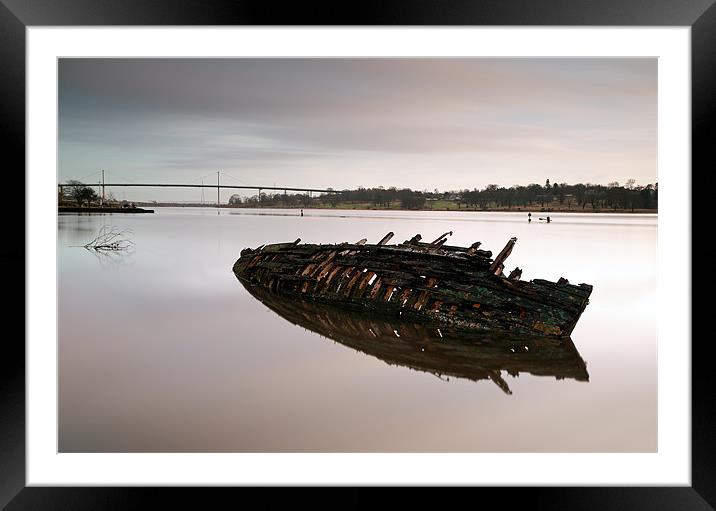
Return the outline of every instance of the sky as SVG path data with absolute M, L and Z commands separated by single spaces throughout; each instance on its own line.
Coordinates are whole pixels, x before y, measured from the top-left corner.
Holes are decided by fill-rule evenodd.
M 59 181 L 98 182 L 100 169 L 105 169 L 107 182 L 216 183 L 216 171 L 222 172 L 221 184 L 327 188 L 340 189 L 379 186 L 441 191 L 539 183 L 606 183 L 634 179 L 639 184 L 655 183 L 657 179 L 657 60 L 628 58 L 578 58 L 298 59 L 72 59 L 59 60 Z M 117 188 L 112 191 L 118 199 L 199 201 L 200 189 Z

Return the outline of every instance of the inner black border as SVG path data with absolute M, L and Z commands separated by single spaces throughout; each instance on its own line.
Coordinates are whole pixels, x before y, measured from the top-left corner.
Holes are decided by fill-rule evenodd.
M 343 2 L 252 2 L 240 0 L 0 0 L 0 143 L 3 157 L 0 164 L 6 178 L 5 207 L 19 209 L 18 198 L 23 191 L 23 208 L 32 207 L 32 191 L 16 186 L 25 163 L 25 32 L 26 26 L 103 25 L 350 25 L 543 26 L 691 26 L 692 35 L 692 184 L 699 177 L 693 204 L 703 204 L 714 180 L 716 148 L 716 0 L 418 0 Z M 235 505 L 248 504 L 248 497 L 263 499 L 261 508 L 284 504 L 343 509 L 389 505 L 454 506 L 464 498 L 468 506 L 490 505 L 526 506 L 537 509 L 583 509 L 713 510 L 716 505 L 716 431 L 715 380 L 708 356 L 710 335 L 693 336 L 692 349 L 692 487 L 451 488 L 449 494 L 416 488 L 400 491 L 400 496 L 375 488 L 349 488 L 339 492 L 325 488 L 301 488 L 290 492 L 244 488 L 95 488 L 25 487 L 25 224 L 7 218 L 3 225 L 4 240 L 0 244 L 0 263 L 13 287 L 6 288 L 3 315 L 6 329 L 0 354 L 0 505 L 5 509 L 123 509 L 169 507 L 175 503 L 196 508 L 213 507 L 220 499 L 242 497 Z M 708 268 L 715 254 L 710 241 L 692 251 L 697 284 L 704 289 L 713 281 Z M 683 255 L 686 247 L 673 247 L 674 270 L 694 284 Z M 698 318 L 709 318 L 710 299 L 705 296 L 691 302 Z M 697 227 L 708 212 L 697 215 L 692 211 L 692 233 L 710 233 Z M 48 247 L 48 259 L 54 264 L 54 247 Z M 689 342 L 685 339 L 665 339 L 660 342 Z

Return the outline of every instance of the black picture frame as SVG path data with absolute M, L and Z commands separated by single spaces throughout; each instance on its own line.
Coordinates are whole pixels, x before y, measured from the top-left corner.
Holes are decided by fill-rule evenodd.
M 693 204 L 699 204 L 698 195 L 711 188 L 716 148 L 716 6 L 713 0 L 577 0 L 566 1 L 506 0 L 409 0 L 386 2 L 365 1 L 348 6 L 338 2 L 273 3 L 223 0 L 0 0 L 0 139 L 6 176 L 19 182 L 20 169 L 25 169 L 25 28 L 29 26 L 138 25 L 491 25 L 588 26 L 691 26 L 692 41 L 692 183 L 698 175 L 699 188 L 694 189 Z M 496 502 L 550 509 L 608 509 L 691 510 L 716 508 L 716 436 L 715 378 L 709 365 L 708 348 L 711 338 L 707 336 L 693 336 L 692 349 L 692 487 L 472 488 L 451 491 L 450 500 L 415 489 L 394 498 L 370 488 L 351 488 L 336 497 L 324 490 L 291 492 L 290 505 L 305 504 L 315 507 L 357 508 L 400 501 L 401 506 L 420 503 L 449 504 L 453 499 L 464 498 L 477 504 L 492 496 Z M 25 223 L 8 220 L 5 226 L 5 242 L 0 244 L 0 260 L 8 276 L 14 278 L 5 309 L 6 325 L 21 324 L 19 330 L 5 335 L 0 363 L 0 507 L 10 510 L 29 509 L 120 509 L 168 506 L 166 499 L 170 497 L 192 507 L 208 508 L 214 498 L 224 498 L 234 490 L 135 488 L 51 488 L 25 487 L 25 323 L 19 320 L 25 317 Z M 692 300 L 696 318 L 708 317 L 708 300 Z M 280 495 L 263 491 L 264 507 L 271 507 Z M 700 274 L 692 282 L 705 288 L 712 277 Z M 7 187 L 6 194 L 11 202 L 20 193 Z M 699 252 L 694 250 L 693 268 L 699 268 Z M 48 248 L 48 258 L 54 262 L 53 250 Z M 690 280 L 691 274 L 675 265 Z M 244 489 L 244 493 L 255 494 L 254 489 Z M 22 184 L 25 197 L 32 197 Z M 700 257 L 714 254 L 707 249 Z M 674 247 L 675 253 L 684 253 L 683 249 Z

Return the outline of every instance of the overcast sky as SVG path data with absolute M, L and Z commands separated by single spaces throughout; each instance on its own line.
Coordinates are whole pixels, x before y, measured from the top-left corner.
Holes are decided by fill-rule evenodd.
M 657 59 L 474 59 L 61 59 L 59 65 L 59 179 L 98 180 L 92 173 L 105 168 L 108 180 L 124 182 L 201 182 L 215 182 L 217 169 L 234 178 L 221 177 L 226 184 L 273 185 L 340 189 L 377 186 L 444 190 L 483 187 L 492 183 L 504 186 L 544 181 L 605 183 L 633 178 L 641 185 L 657 181 Z M 126 198 L 199 200 L 200 190 L 125 190 Z M 114 191 L 122 199 L 122 188 Z

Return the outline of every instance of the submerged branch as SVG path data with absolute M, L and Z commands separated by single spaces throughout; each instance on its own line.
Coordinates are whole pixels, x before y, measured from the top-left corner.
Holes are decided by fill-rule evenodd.
M 127 251 L 135 244 L 126 236 L 133 232 L 128 229 L 120 230 L 114 227 L 104 226 L 93 240 L 83 246 L 84 248 L 99 251 Z

